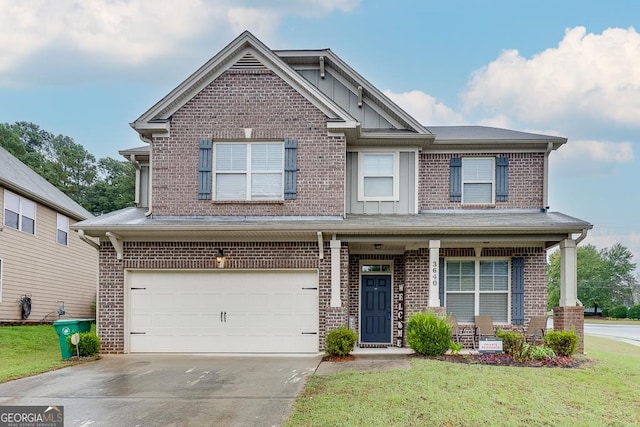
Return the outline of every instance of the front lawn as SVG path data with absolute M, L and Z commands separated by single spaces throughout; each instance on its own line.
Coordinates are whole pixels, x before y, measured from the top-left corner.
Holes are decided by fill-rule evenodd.
M 341 374 L 312 377 L 295 406 L 285 426 L 477 426 L 481 425 L 538 426 L 575 426 L 600 425 L 617 426 L 640 425 L 640 400 L 638 394 L 640 383 L 640 348 L 603 338 L 586 336 L 587 357 L 594 360 L 577 368 L 524 368 L 458 364 L 433 360 L 413 359 L 411 370 L 376 372 L 346 372 Z
M 69 366 L 79 362 L 66 361 L 62 360 L 57 333 L 52 325 L 37 325 L 33 326 L 0 326 L 0 383 L 15 379 Z

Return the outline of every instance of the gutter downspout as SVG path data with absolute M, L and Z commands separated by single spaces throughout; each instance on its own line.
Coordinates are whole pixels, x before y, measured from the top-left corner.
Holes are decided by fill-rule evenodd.
M 543 208 L 545 212 L 549 210 L 548 197 L 548 186 L 549 176 L 548 178 L 549 170 L 549 156 L 553 148 L 553 142 L 548 142 L 547 148 L 545 152 L 544 158 L 543 169 L 544 169 L 543 174 Z
M 323 236 L 321 231 L 318 231 L 317 233 L 318 243 L 319 255 L 319 259 L 322 260 L 324 259 L 324 253 Z
M 152 169 L 153 169 L 152 164 L 152 148 L 149 152 L 149 160 L 148 193 L 148 209 L 145 213 L 146 218 L 152 214 Z M 139 137 L 143 142 L 149 144 L 151 148 L 152 141 L 150 138 L 143 136 L 140 132 Z
M 583 240 L 587 237 L 587 235 L 588 229 L 585 228 L 577 239 L 575 239 L 576 246 Z
M 91 246 L 95 249 L 98 250 L 100 249 L 100 245 L 93 241 L 87 238 L 84 232 L 85 231 L 81 229 L 77 231 L 80 239 Z

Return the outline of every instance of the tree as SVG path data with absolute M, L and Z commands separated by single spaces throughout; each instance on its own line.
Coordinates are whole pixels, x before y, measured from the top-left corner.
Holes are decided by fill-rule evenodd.
M 578 298 L 585 306 L 602 307 L 610 307 L 622 304 L 631 304 L 633 300 L 633 291 L 638 285 L 638 279 L 631 274 L 637 265 L 632 262 L 633 254 L 621 244 L 617 243 L 610 248 L 606 248 L 599 251 L 592 245 L 577 247 L 577 282 Z M 548 308 L 550 309 L 559 305 L 560 291 L 560 253 L 557 251 L 551 254 L 547 270 L 548 274 Z
M 95 157 L 81 145 L 74 142 L 72 138 L 62 135 L 55 135 L 42 129 L 38 125 L 27 122 L 18 122 L 13 124 L 0 124 L 0 145 L 48 181 L 86 209 L 95 213 L 104 213 L 132 205 L 134 197 L 135 171 L 132 165 L 125 161 L 118 161 L 110 158 L 100 159 L 97 163 Z
M 108 157 L 99 160 L 97 166 L 99 178 L 95 184 L 86 190 L 83 206 L 91 212 L 98 215 L 131 206 L 133 205 L 133 197 L 135 189 L 135 170 L 132 164 L 126 161 L 119 161 Z

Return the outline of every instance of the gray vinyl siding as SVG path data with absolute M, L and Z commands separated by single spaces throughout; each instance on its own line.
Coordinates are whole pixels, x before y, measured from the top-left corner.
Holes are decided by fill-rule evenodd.
M 358 96 L 329 73 L 327 71 L 324 78 L 320 78 L 320 70 L 302 70 L 298 72 L 320 90 L 361 123 L 363 128 L 368 129 L 388 129 L 395 128 L 388 121 L 374 110 L 364 100 L 362 107 L 358 107 Z
M 416 186 L 415 153 L 411 152 L 400 152 L 399 163 L 399 201 L 358 201 L 358 152 L 347 152 L 347 213 L 360 214 L 411 214 L 415 213 L 415 194 Z
M 139 202 L 138 207 L 148 207 L 149 197 L 149 165 L 142 165 L 140 168 L 140 181 L 139 186 L 140 184 L 139 195 Z
M 67 312 L 67 318 L 76 317 L 91 318 L 95 317 L 90 308 L 96 294 L 98 263 L 98 251 L 81 240 L 76 232 L 69 231 L 68 246 L 57 244 L 57 212 L 43 205 L 36 203 L 36 234 L 32 235 L 0 225 L 0 258 L 3 262 L 2 293 L 0 303 L 0 321 L 13 321 L 20 320 L 20 311 L 17 302 L 22 295 L 31 293 L 32 311 L 27 321 L 57 320 L 58 301 L 63 301 Z M 4 224 L 4 189 L 0 187 L 0 224 Z M 70 226 L 77 221 L 70 218 L 69 222 Z

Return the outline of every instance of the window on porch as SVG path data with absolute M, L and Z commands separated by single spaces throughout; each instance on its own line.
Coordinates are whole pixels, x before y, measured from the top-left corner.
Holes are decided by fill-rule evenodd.
M 480 259 L 470 260 L 447 260 L 445 278 L 445 305 L 448 313 L 454 314 L 460 322 L 474 322 L 474 315 L 492 315 L 494 323 L 509 323 L 509 293 L 510 273 L 509 259 Z

